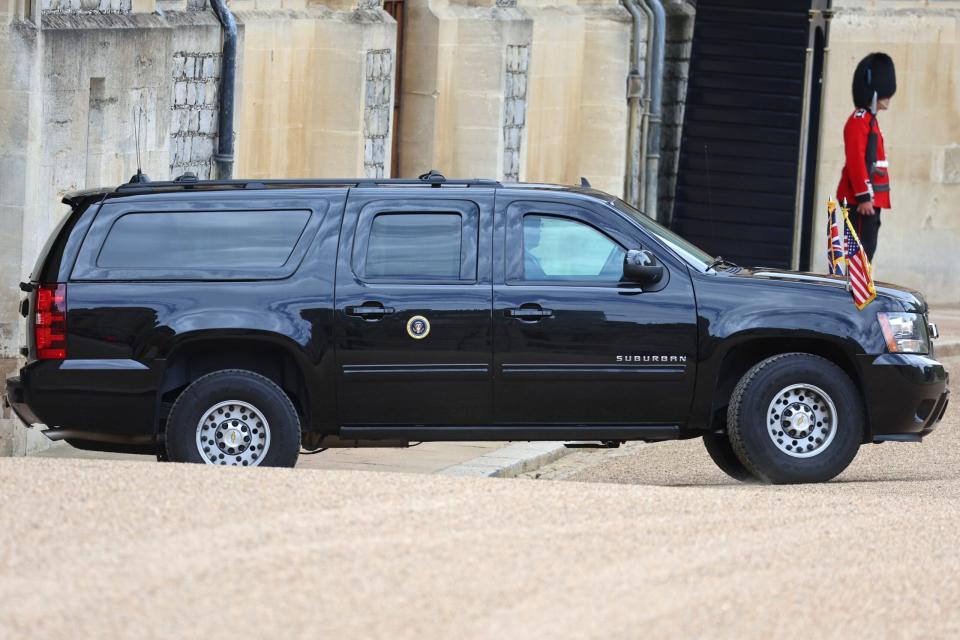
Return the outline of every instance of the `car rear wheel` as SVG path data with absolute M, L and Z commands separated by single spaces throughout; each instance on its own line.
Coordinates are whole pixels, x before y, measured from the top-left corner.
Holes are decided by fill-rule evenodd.
M 166 448 L 169 459 L 176 462 L 191 462 L 215 465 L 292 467 L 296 463 L 300 446 L 300 423 L 298 415 L 288 396 L 270 379 L 246 370 L 222 370 L 201 377 L 184 390 L 172 408 L 167 422 Z
M 731 397 L 728 412 L 728 433 L 732 449 L 737 458 L 754 477 L 770 483 L 798 483 L 827 481 L 842 472 L 855 457 L 863 437 L 864 421 L 859 391 L 845 372 L 832 362 L 813 354 L 789 353 L 768 358 L 755 366 L 740 380 Z

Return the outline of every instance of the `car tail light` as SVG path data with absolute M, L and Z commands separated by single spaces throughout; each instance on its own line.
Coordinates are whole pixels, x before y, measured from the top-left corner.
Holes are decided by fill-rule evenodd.
M 45 284 L 37 286 L 34 332 L 38 359 L 66 359 L 66 284 Z

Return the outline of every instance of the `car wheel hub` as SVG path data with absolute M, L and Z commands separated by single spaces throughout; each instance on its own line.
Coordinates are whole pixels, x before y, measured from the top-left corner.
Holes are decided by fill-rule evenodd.
M 262 461 L 268 450 L 270 442 L 270 427 L 262 412 L 249 403 L 235 400 L 230 400 L 213 405 L 202 416 L 197 426 L 196 443 L 203 461 L 209 464 L 240 466 L 257 466 Z
M 792 457 L 807 458 L 818 455 L 831 445 L 837 430 L 837 414 L 835 406 L 829 395 L 818 387 L 808 384 L 796 384 L 784 388 L 775 395 L 769 405 L 767 417 L 767 430 L 771 440 L 780 451 Z

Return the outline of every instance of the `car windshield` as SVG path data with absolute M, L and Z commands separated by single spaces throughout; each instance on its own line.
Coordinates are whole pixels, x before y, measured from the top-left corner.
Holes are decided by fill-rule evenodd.
M 616 197 L 611 202 L 616 209 L 628 216 L 636 222 L 646 231 L 655 236 L 677 254 L 680 258 L 699 271 L 706 272 L 714 260 L 712 256 L 672 231 L 654 221 L 627 203 Z

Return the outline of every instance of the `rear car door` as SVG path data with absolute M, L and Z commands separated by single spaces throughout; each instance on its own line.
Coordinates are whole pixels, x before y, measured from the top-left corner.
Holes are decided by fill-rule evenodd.
M 694 387 L 696 354 L 697 318 L 692 285 L 686 266 L 603 203 L 584 198 L 571 204 L 570 194 L 531 193 L 507 198 L 505 190 L 498 195 L 494 242 L 494 310 L 495 416 L 497 424 L 586 425 L 649 425 L 653 430 L 665 425 L 668 431 L 686 420 Z M 664 278 L 654 286 L 644 286 L 622 281 L 624 253 L 631 249 L 650 249 L 665 267 Z
M 336 283 L 336 342 L 338 373 L 338 420 L 345 425 L 488 425 L 492 418 L 492 354 L 490 244 L 494 190 L 488 188 L 412 189 L 412 187 L 353 189 L 348 197 L 339 250 Z

